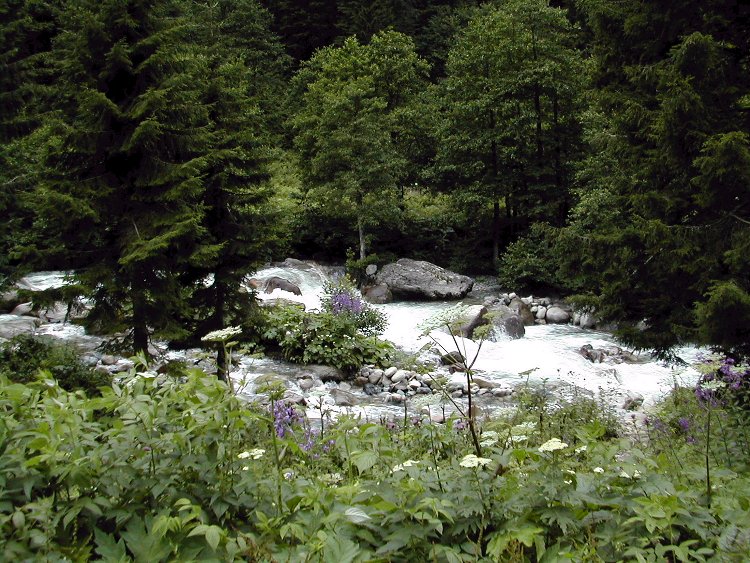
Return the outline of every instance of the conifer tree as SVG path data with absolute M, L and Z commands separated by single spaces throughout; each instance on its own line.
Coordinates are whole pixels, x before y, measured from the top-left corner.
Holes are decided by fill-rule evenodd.
M 33 235 L 31 228 L 33 214 L 28 205 L 28 195 L 36 181 L 38 173 L 37 161 L 44 150 L 43 136 L 32 134 L 41 126 L 44 115 L 49 111 L 47 89 L 53 80 L 46 62 L 57 28 L 58 2 L 39 2 L 31 0 L 8 0 L 0 4 L 0 72 L 0 214 L 4 218 L 0 224 L 0 287 L 22 271 L 21 254 Z
M 578 274 L 600 315 L 620 324 L 620 334 L 627 344 L 669 356 L 675 344 L 700 341 L 739 355 L 749 355 L 750 297 L 749 235 L 750 127 L 750 6 L 727 0 L 707 4 L 682 1 L 667 5 L 654 1 L 615 4 L 591 0 L 580 3 L 581 11 L 592 31 L 594 102 L 587 133 L 593 150 L 581 171 L 580 199 L 566 234 L 572 235 L 568 268 Z
M 200 242 L 204 250 L 198 260 L 193 261 L 184 279 L 196 287 L 190 302 L 192 319 L 187 319 L 194 337 L 231 325 L 248 324 L 253 316 L 250 309 L 254 301 L 242 283 L 245 277 L 272 257 L 277 235 L 277 219 L 269 201 L 271 195 L 268 180 L 268 167 L 274 142 L 273 132 L 279 101 L 287 59 L 277 39 L 269 30 L 269 15 L 255 0 L 221 1 L 208 5 L 201 2 L 185 3 L 192 27 L 191 35 L 207 63 L 203 100 L 208 110 L 209 134 L 203 178 L 204 234 Z M 224 375 L 224 361 L 222 348 L 219 354 L 220 375 Z
M 62 17 L 63 28 L 53 50 L 60 69 L 59 106 L 65 118 L 57 133 L 61 140 L 47 162 L 49 173 L 38 189 L 38 223 L 47 235 L 74 252 L 82 266 L 77 277 L 93 298 L 94 306 L 87 319 L 90 324 L 117 330 L 130 329 L 135 351 L 146 351 L 151 331 L 173 338 L 182 334 L 174 319 L 184 305 L 185 293 L 178 276 L 187 266 L 213 250 L 199 244 L 205 233 L 205 208 L 203 178 L 208 162 L 205 149 L 210 141 L 208 108 L 202 99 L 206 65 L 185 40 L 184 23 L 171 3 L 164 0 L 70 0 Z

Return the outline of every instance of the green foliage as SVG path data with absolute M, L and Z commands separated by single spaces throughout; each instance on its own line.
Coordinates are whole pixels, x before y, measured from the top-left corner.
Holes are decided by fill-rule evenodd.
M 470 204 L 493 208 L 492 237 L 494 263 L 498 261 L 501 232 L 501 203 L 505 208 L 505 219 L 510 228 L 535 219 L 561 225 L 566 215 L 571 163 L 578 157 L 579 133 L 576 123 L 580 109 L 579 91 L 583 82 L 582 56 L 573 44 L 574 32 L 563 11 L 542 0 L 484 4 L 475 11 L 471 20 L 457 35 L 446 64 L 446 78 L 440 89 L 440 116 L 437 127 L 436 173 L 457 198 L 466 198 Z
M 750 296 L 746 290 L 735 282 L 720 282 L 710 288 L 706 296 L 706 300 L 696 305 L 696 312 L 700 338 L 704 343 L 712 345 L 718 348 L 723 352 L 729 354 L 738 354 L 743 357 L 750 355 L 750 334 L 748 324 L 750 317 Z
M 267 324 L 263 337 L 268 343 L 279 347 L 285 359 L 302 364 L 322 364 L 336 367 L 349 373 L 353 373 L 365 364 L 386 365 L 393 347 L 389 342 L 380 340 L 375 336 L 365 336 L 359 329 L 355 317 L 348 315 L 341 315 L 328 311 L 306 313 L 298 308 L 280 306 L 272 309 L 268 314 Z
M 69 391 L 84 390 L 89 397 L 101 394 L 100 388 L 110 386 L 112 376 L 85 366 L 80 360 L 76 351 L 69 347 L 44 338 L 25 335 L 19 335 L 0 345 L 0 376 L 14 382 L 26 383 L 41 379 L 55 378 L 62 389 Z
M 592 103 L 586 122 L 590 152 L 579 171 L 579 198 L 568 232 L 574 240 L 566 254 L 566 271 L 575 276 L 588 293 L 599 298 L 597 314 L 620 325 L 621 335 L 630 346 L 655 349 L 666 356 L 672 346 L 688 341 L 707 340 L 724 347 L 730 344 L 731 336 L 715 329 L 716 319 L 706 313 L 717 306 L 716 298 L 738 280 L 747 279 L 747 261 L 737 259 L 747 251 L 749 217 L 745 194 L 749 167 L 748 122 L 741 101 L 750 89 L 747 58 L 735 56 L 748 47 L 748 23 L 723 2 L 702 10 L 690 2 L 679 2 L 670 8 L 679 12 L 667 13 L 658 3 L 620 3 L 581 1 L 579 11 L 592 31 L 591 49 Z
M 347 208 L 353 211 L 358 233 L 360 259 L 366 256 L 366 230 L 379 224 L 397 209 L 397 191 L 406 175 L 405 147 L 400 144 L 401 139 L 407 139 L 412 119 L 408 104 L 424 82 L 427 64 L 416 55 L 413 43 L 408 37 L 396 32 L 382 32 L 374 36 L 368 45 L 361 44 L 354 38 L 347 39 L 341 47 L 329 47 L 318 52 L 302 67 L 293 80 L 293 88 L 297 110 L 291 121 L 295 136 L 295 145 L 300 154 L 303 176 L 308 188 L 306 196 L 311 204 L 324 211 Z
M 564 285 L 566 280 L 561 276 L 560 267 L 561 258 L 560 253 L 561 249 L 558 243 L 559 230 L 544 223 L 536 223 L 531 226 L 528 233 L 508 246 L 501 257 L 499 280 L 504 287 L 518 290 L 543 287 L 558 288 Z
M 230 396 L 224 383 L 190 370 L 181 382 L 149 372 L 130 376 L 97 399 L 87 399 L 47 383 L 13 384 L 0 375 L 0 547 L 4 559 L 225 560 L 442 560 L 542 561 L 547 560 L 741 560 L 750 545 L 747 470 L 716 465 L 711 506 L 702 494 L 703 460 L 697 447 L 674 437 L 649 439 L 642 428 L 630 439 L 606 439 L 600 429 L 607 424 L 585 405 L 571 408 L 592 416 L 560 419 L 557 426 L 539 426 L 538 411 L 551 412 L 544 401 L 482 424 L 483 458 L 472 457 L 469 433 L 455 418 L 440 426 L 417 419 L 405 426 L 375 424 L 343 417 L 320 434 L 281 407 L 271 415 Z M 680 406 L 690 417 L 699 413 L 687 399 Z M 668 399 L 664 408 L 674 410 L 675 401 Z M 281 423 L 288 424 L 281 435 L 276 431 Z
M 339 317 L 344 322 L 353 325 L 356 331 L 360 332 L 366 336 L 377 336 L 383 333 L 387 325 L 387 318 L 384 313 L 363 300 L 361 295 L 350 278 L 345 276 L 334 282 L 325 282 L 323 289 L 323 295 L 321 302 L 323 311 Z

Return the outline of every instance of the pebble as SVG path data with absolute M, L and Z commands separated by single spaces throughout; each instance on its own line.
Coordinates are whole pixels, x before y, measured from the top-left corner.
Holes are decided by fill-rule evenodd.
M 390 376 L 393 383 L 398 383 L 408 378 L 409 373 L 405 370 L 399 370 Z

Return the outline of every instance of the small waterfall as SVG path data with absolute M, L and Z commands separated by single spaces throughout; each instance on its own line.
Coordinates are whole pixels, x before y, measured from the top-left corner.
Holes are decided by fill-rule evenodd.
M 291 263 L 284 263 L 259 270 L 251 279 L 257 283 L 257 297 L 263 301 L 281 298 L 292 301 L 303 303 L 307 310 L 320 309 L 322 292 L 324 284 L 336 278 L 336 271 L 311 262 L 295 261 Z M 265 284 L 273 277 L 282 278 L 297 286 L 301 291 L 301 296 L 294 293 L 277 288 L 269 293 L 265 293 Z

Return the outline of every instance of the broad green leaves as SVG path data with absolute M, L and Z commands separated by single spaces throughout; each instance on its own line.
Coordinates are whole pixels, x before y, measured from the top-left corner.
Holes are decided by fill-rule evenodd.
M 347 39 L 341 47 L 321 49 L 299 72 L 293 82 L 299 108 L 291 120 L 295 135 L 295 144 L 300 154 L 302 170 L 308 185 L 307 199 L 329 212 L 341 213 L 349 208 L 353 213 L 352 222 L 356 224 L 359 236 L 360 258 L 366 255 L 366 230 L 377 225 L 396 210 L 396 199 L 407 170 L 407 163 L 399 139 L 409 126 L 410 117 L 406 108 L 413 97 L 423 88 L 427 66 L 415 53 L 412 41 L 404 35 L 394 32 L 383 32 L 374 36 L 369 44 L 363 45 L 354 38 Z

